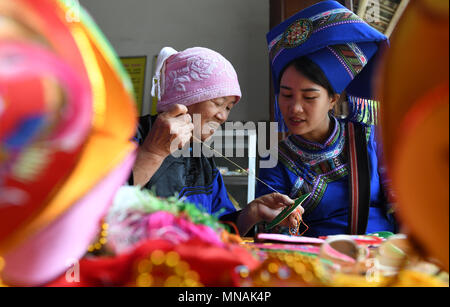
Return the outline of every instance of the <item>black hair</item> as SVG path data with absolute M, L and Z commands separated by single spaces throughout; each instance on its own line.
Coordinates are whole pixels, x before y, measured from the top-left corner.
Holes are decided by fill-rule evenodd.
M 283 70 L 281 71 L 278 83 L 280 85 L 282 74 L 283 76 L 284 72 L 288 67 L 293 66 L 298 72 L 302 74 L 311 81 L 321 86 L 327 90 L 329 97 L 333 97 L 336 93 L 330 83 L 328 79 L 323 72 L 320 67 L 307 57 L 303 56 L 295 59 L 285 66 Z

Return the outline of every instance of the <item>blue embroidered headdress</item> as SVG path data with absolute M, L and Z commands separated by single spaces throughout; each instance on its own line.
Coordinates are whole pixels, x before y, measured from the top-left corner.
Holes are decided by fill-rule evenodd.
M 376 123 L 376 104 L 373 100 L 372 85 L 372 77 L 381 45 L 388 45 L 387 37 L 373 28 L 354 13 L 336 1 L 323 1 L 301 11 L 275 27 L 267 35 L 270 61 L 275 93 L 275 116 L 282 132 L 287 130 L 277 103 L 281 73 L 288 64 L 295 59 L 304 56 L 308 58 L 318 65 L 325 74 L 336 93 L 342 93 L 345 89 L 349 103 L 349 119 L 372 123 Z

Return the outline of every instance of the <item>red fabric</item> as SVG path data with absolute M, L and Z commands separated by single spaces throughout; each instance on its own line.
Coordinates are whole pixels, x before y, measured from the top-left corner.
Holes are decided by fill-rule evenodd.
M 6 174 L 2 174 L 2 187 L 14 188 L 26 193 L 29 197 L 18 205 L 12 204 L 4 199 L 0 200 L 3 204 L 0 208 L 0 242 L 7 239 L 9 235 L 20 227 L 26 220 L 31 218 L 45 205 L 45 201 L 51 192 L 70 172 L 77 159 L 78 154 L 83 150 L 81 145 L 69 151 L 52 149 L 50 154 L 45 155 L 46 159 L 42 159 L 37 162 L 39 172 L 28 177 L 26 182 L 7 168 Z M 0 143 L 14 132 L 13 127 L 19 126 L 26 119 L 41 117 L 46 121 L 48 116 L 46 108 L 45 95 L 41 79 L 24 75 L 23 80 L 15 79 L 9 81 L 0 78 L 1 87 L 0 94 L 5 96 L 7 103 L 3 115 L 0 120 L 2 124 L 0 135 Z M 5 165 L 17 165 L 18 153 L 6 150 L 6 161 L 1 161 Z M 42 128 L 40 128 L 38 137 L 42 138 Z M 31 141 L 25 145 L 30 146 Z M 22 147 L 21 152 L 26 151 Z M 5 119 L 5 126 L 2 125 Z M 38 138 L 34 135 L 34 139 Z
M 86 258 L 81 259 L 79 264 L 80 282 L 71 282 L 66 280 L 65 273 L 47 286 L 52 287 L 84 287 L 107 286 L 127 286 L 134 282 L 135 274 L 135 265 L 140 259 L 148 258 L 154 250 L 161 250 L 166 253 L 170 251 L 175 251 L 180 255 L 180 259 L 187 262 L 190 266 L 190 269 L 196 271 L 200 277 L 200 281 L 203 285 L 211 287 L 220 286 L 238 286 L 232 279 L 233 270 L 240 265 L 245 265 L 251 270 L 255 268 L 259 265 L 259 261 L 255 259 L 249 251 L 237 245 L 229 245 L 225 248 L 221 248 L 198 240 L 192 240 L 182 244 L 175 245 L 168 241 L 162 240 L 147 240 L 137 246 L 131 252 L 114 257 L 108 257 Z

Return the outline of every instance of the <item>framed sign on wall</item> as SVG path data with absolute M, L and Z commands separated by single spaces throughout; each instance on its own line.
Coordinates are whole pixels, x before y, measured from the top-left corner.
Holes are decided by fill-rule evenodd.
M 136 107 L 139 114 L 142 114 L 143 110 L 142 110 L 144 95 L 145 84 L 146 70 L 147 60 L 147 56 L 128 56 L 124 57 L 120 57 L 122 63 L 124 67 L 128 73 L 132 82 L 135 94 L 136 102 Z
M 352 3 L 353 9 L 359 16 L 376 29 L 388 36 L 389 38 L 409 2 L 409 0 L 349 0 L 348 2 Z

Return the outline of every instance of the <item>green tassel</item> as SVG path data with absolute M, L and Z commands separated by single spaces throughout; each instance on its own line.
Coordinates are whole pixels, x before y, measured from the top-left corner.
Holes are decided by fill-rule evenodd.
M 378 101 L 351 96 L 348 96 L 349 111 L 348 120 L 363 123 L 367 125 L 378 125 L 378 111 L 379 105 Z

